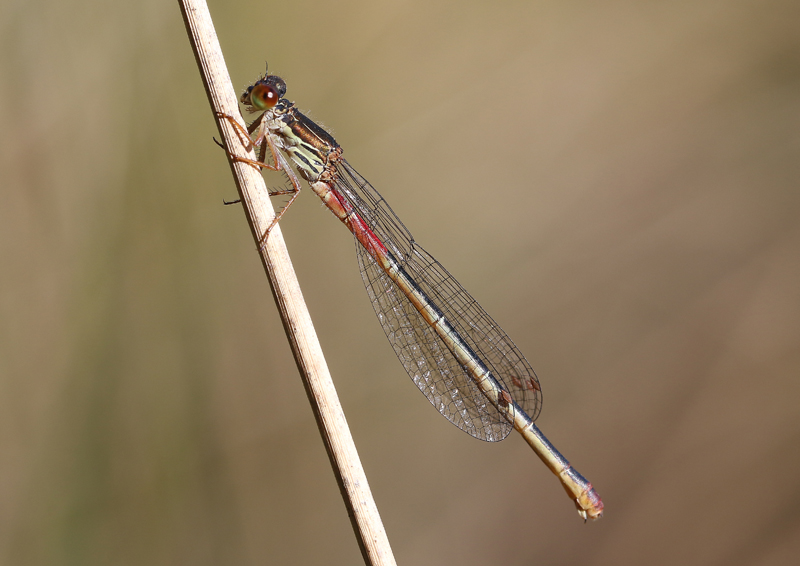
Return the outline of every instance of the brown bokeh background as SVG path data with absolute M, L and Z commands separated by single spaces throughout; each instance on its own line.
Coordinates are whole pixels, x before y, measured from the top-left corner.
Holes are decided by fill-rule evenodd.
M 473 294 L 516 341 L 541 376 L 546 401 L 538 425 L 596 486 L 606 502 L 606 518 L 584 526 L 558 484 L 517 435 L 498 445 L 475 441 L 442 419 L 410 382 L 379 328 L 360 281 L 351 237 L 308 190 L 281 224 L 399 564 L 522 565 L 543 564 L 792 564 L 800 551 L 800 61 L 800 5 L 790 1 L 670 2 L 247 2 L 231 0 L 210 5 L 237 90 L 261 74 L 265 60 L 288 81 L 288 97 L 334 133 L 350 162 L 380 190 L 414 234 Z M 220 204 L 236 195 L 225 156 L 210 140 L 216 131 L 176 2 L 26 1 L 0 7 L 0 141 L 0 561 L 3 565 L 360 564 L 361 558 L 241 209 Z

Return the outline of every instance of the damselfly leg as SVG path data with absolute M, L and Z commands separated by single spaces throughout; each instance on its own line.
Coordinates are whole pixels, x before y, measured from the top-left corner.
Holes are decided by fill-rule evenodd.
M 287 195 L 291 195 L 289 200 L 276 214 L 273 220 L 259 239 L 259 251 L 263 250 L 270 233 L 299 195 L 301 188 L 301 183 L 285 159 L 276 148 L 273 140 L 268 136 L 261 136 L 255 140 L 251 138 L 252 133 L 259 125 L 258 119 L 246 130 L 234 117 L 227 114 L 217 112 L 217 117 L 225 120 L 231 125 L 245 150 L 250 151 L 258 147 L 258 161 L 236 155 L 223 145 L 217 142 L 225 150 L 232 161 L 249 164 L 258 170 L 267 169 L 284 173 L 292 187 L 288 189 L 268 189 L 269 197 Z M 267 163 L 267 150 L 271 153 L 275 166 Z

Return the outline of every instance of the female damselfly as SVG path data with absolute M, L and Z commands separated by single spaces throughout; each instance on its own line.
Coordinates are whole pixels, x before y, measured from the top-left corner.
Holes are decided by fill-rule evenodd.
M 294 104 L 285 98 L 286 84 L 280 77 L 267 73 L 244 92 L 240 100 L 252 112 L 263 112 L 245 131 L 231 115 L 219 114 L 233 125 L 246 149 L 258 148 L 258 161 L 231 155 L 234 160 L 285 173 L 292 185 L 286 190 L 270 192 L 292 196 L 261 238 L 262 248 L 271 231 L 297 197 L 302 186 L 295 170 L 333 213 L 355 236 L 361 274 L 375 312 L 393 348 L 414 383 L 442 415 L 462 430 L 481 440 L 500 441 L 516 428 L 542 460 L 559 479 L 584 519 L 597 519 L 603 516 L 603 503 L 590 482 L 580 475 L 533 424 L 541 409 L 542 399 L 540 383 L 532 367 L 503 330 L 437 260 L 421 247 L 377 191 L 342 157 L 342 149 L 328 132 L 297 110 Z

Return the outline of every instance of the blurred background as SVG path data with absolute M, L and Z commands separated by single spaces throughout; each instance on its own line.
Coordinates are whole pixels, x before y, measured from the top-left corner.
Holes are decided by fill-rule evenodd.
M 209 4 L 237 92 L 263 72 L 265 61 L 288 82 L 287 97 L 335 135 L 350 162 L 381 191 L 418 240 L 445 265 L 507 331 L 540 374 L 545 399 L 538 425 L 598 490 L 607 505 L 604 520 L 584 526 L 557 481 L 516 434 L 495 445 L 474 440 L 442 419 L 410 382 L 379 327 L 361 284 L 351 236 L 306 190 L 281 225 L 399 564 L 712 564 L 791 564 L 800 551 L 800 124 L 800 4 L 789 1 L 670 2 L 454 1 L 247 2 L 214 0 Z M 237 196 L 225 155 L 210 140 L 217 132 L 176 2 L 24 1 L 0 6 L 0 188 L 0 562 L 4 565 L 359 564 L 362 560 L 241 208 L 221 203 Z

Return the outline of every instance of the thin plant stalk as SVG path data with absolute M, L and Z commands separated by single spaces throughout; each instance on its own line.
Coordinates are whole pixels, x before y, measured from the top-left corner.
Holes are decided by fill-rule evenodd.
M 366 564 L 373 566 L 393 566 L 395 560 L 343 412 L 286 248 L 279 225 L 273 228 L 265 245 L 258 244 L 275 215 L 262 175 L 251 165 L 229 159 L 236 185 L 277 305 L 294 356 L 311 404 Z M 238 156 L 254 160 L 256 156 L 251 149 L 247 151 L 228 120 L 218 118 L 222 114 L 241 119 L 237 100 L 205 0 L 179 0 L 187 31 L 219 131 L 228 150 Z

